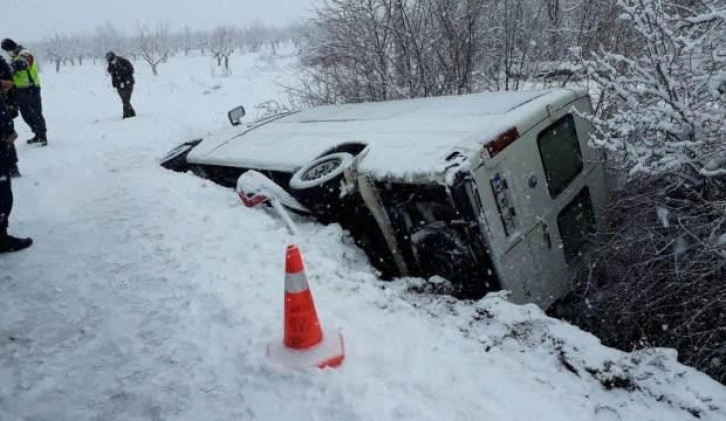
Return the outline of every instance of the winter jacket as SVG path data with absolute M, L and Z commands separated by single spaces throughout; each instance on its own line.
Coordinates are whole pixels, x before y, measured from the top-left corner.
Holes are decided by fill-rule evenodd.
M 40 81 L 38 64 L 32 54 L 21 46 L 18 46 L 15 53 L 12 56 L 12 64 L 13 79 L 16 89 L 22 89 L 34 87 L 40 87 Z
M 3 80 L 12 81 L 12 71 L 9 65 L 1 55 L 0 58 L 0 80 Z
M 0 100 L 2 100 L 4 95 L 5 102 L 9 109 L 12 118 L 17 117 L 18 111 L 17 102 L 15 96 L 15 89 L 13 88 L 3 94 L 0 94 Z M 0 55 L 0 80 L 13 81 L 12 71 L 8 63 Z
M 10 169 L 16 162 L 16 155 L 12 153 L 10 145 L 3 140 L 7 136 L 14 132 L 14 128 L 12 119 L 4 101 L 0 100 L 0 175 L 5 175 L 9 173 Z
M 124 88 L 135 83 L 133 75 L 134 73 L 134 67 L 128 60 L 122 57 L 116 56 L 109 63 L 107 70 L 112 78 L 112 84 L 114 88 Z

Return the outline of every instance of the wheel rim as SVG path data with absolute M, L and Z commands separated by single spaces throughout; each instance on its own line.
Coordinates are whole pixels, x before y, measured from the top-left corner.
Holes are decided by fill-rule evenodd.
M 338 157 L 332 157 L 329 159 L 321 162 L 304 172 L 300 178 L 304 181 L 311 181 L 319 179 L 330 173 L 334 171 L 342 164 L 342 160 Z

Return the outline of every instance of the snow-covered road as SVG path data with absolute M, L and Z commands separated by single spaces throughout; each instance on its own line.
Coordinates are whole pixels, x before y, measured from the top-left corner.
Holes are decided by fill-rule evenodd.
M 227 125 L 225 111 L 241 102 L 254 114 L 254 104 L 284 97 L 278 83 L 290 81 L 294 74 L 293 59 L 249 55 L 234 57 L 232 78 L 211 78 L 207 58 L 173 58 L 156 79 L 138 63 L 138 83 L 133 102 L 140 117 L 122 122 L 120 103 L 100 65 L 66 68 L 59 74 L 45 72 L 43 92 L 50 146 L 40 149 L 19 143 L 22 177 L 15 182 L 16 205 L 11 221 L 11 233 L 33 236 L 36 245 L 24 252 L 0 256 L 0 421 L 10 420 L 431 420 L 572 421 L 726 419 L 726 389 L 699 372 L 675 363 L 675 353 L 665 350 L 628 354 L 602 347 L 594 337 L 544 315 L 535 306 L 514 306 L 493 295 L 473 304 L 414 292 L 421 279 L 381 283 L 366 259 L 338 227 L 300 220 L 301 245 L 322 324 L 342 330 L 348 351 L 344 365 L 338 370 L 291 371 L 272 365 L 264 354 L 268 342 L 281 340 L 284 253 L 288 238 L 283 225 L 267 210 L 243 208 L 233 192 L 193 176 L 168 172 L 158 166 L 157 159 L 178 143 Z M 30 136 L 23 122 L 15 120 L 22 138 Z

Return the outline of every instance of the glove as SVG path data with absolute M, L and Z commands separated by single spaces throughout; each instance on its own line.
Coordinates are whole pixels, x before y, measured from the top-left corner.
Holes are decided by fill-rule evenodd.
M 14 85 L 12 81 L 4 80 L 0 80 L 0 92 L 4 92 L 3 93 L 8 91 L 14 87 Z
M 18 134 L 14 131 L 10 134 L 4 139 L 3 140 L 9 144 L 12 144 L 18 138 Z

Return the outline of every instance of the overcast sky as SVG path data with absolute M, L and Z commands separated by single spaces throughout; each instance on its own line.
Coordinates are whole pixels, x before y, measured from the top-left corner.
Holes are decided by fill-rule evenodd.
M 169 25 L 172 30 L 182 29 L 186 24 L 195 29 L 210 29 L 221 24 L 237 24 L 241 26 L 258 19 L 271 24 L 283 24 L 309 15 L 315 0 L 0 0 L 2 7 L 0 26 L 0 38 L 10 37 L 19 42 L 29 42 L 41 40 L 56 30 L 62 33 L 69 34 L 95 31 L 96 27 L 110 20 L 116 27 L 129 32 L 134 28 L 137 22 L 155 24 L 160 21 Z

